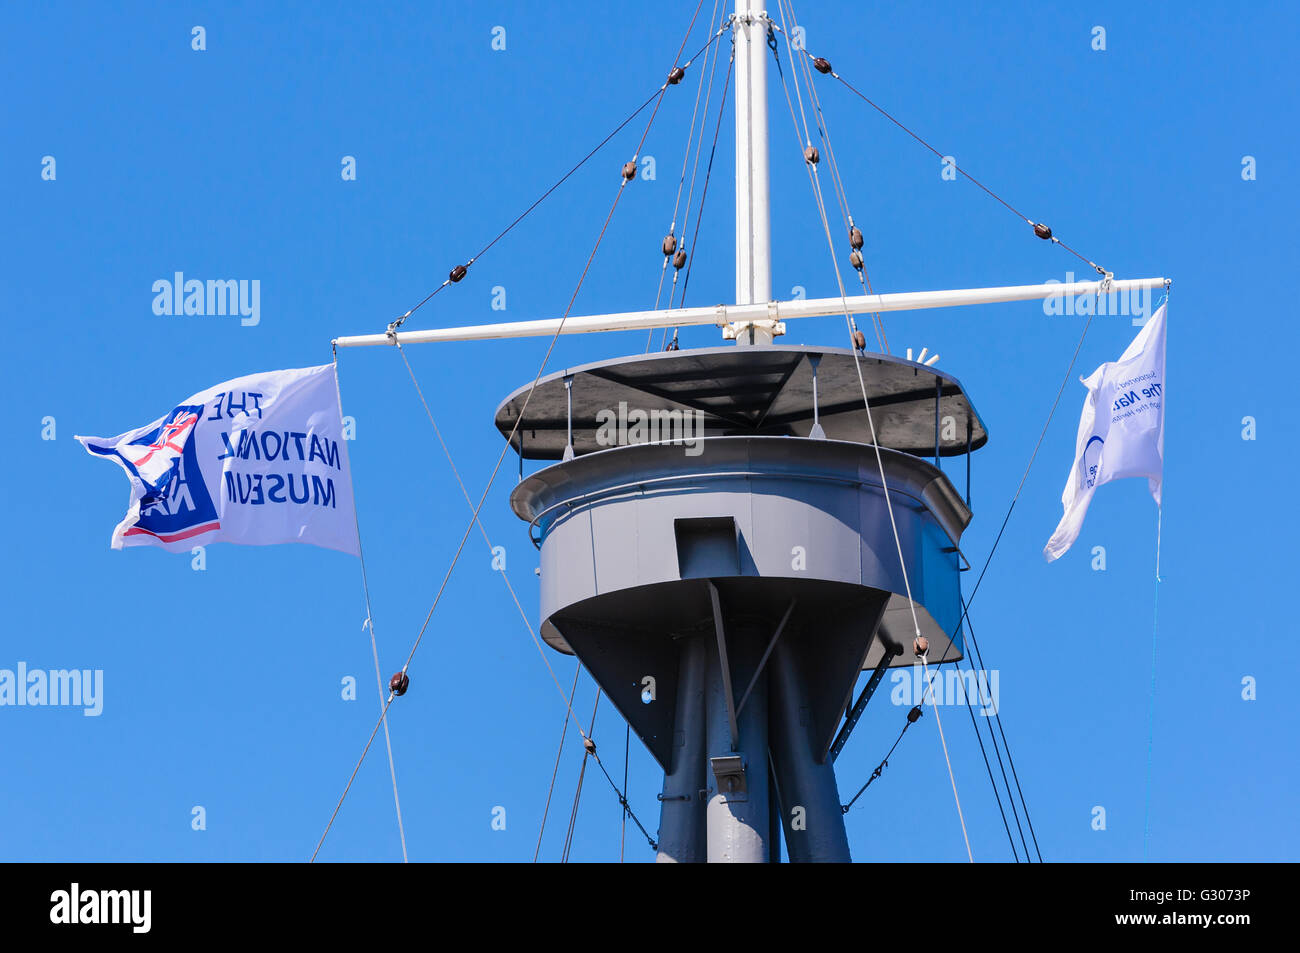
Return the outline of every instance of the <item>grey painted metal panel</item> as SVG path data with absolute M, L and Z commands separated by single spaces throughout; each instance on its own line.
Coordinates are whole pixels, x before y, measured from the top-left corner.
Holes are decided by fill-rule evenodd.
M 729 517 L 675 518 L 674 527 L 679 575 L 683 580 L 735 576 L 740 574 L 739 539 L 735 518 Z
M 511 432 L 527 398 L 528 405 L 521 428 L 524 455 L 531 459 L 560 459 L 568 438 L 568 396 L 563 381 L 572 377 L 574 450 L 579 455 L 604 449 L 597 436 L 605 413 L 618 414 L 621 402 L 626 412 L 700 412 L 708 436 L 759 434 L 807 437 L 813 421 L 812 371 L 809 356 L 821 356 L 817 377 L 821 424 L 830 438 L 862 443 L 871 442 L 862 396 L 864 383 L 881 445 L 924 456 L 933 454 L 936 390 L 941 388 L 940 415 L 955 418 L 954 436 L 940 441 L 942 456 L 966 454 L 966 421 L 972 426 L 971 450 L 987 443 L 987 431 L 958 380 L 938 370 L 894 356 L 868 353 L 857 358 L 848 349 L 774 345 L 761 348 L 707 348 L 623 357 L 558 371 L 513 392 L 498 408 L 494 422 L 503 436 Z M 518 451 L 521 439 L 517 433 L 512 444 Z
M 772 812 L 779 789 L 785 837 L 793 860 L 848 860 L 848 850 L 829 751 L 851 698 L 857 671 L 874 666 L 890 647 L 890 666 L 912 665 L 915 629 L 929 638 L 931 661 L 961 658 L 961 640 L 947 640 L 960 617 L 960 538 L 972 515 L 946 476 L 909 446 L 924 420 L 932 449 L 935 411 L 957 417 L 961 452 L 967 447 L 963 413 L 973 415 L 958 384 L 925 368 L 886 358 L 874 362 L 869 382 L 882 448 L 862 444 L 864 423 L 852 354 L 824 349 L 818 377 L 822 423 L 831 440 L 791 436 L 811 422 L 811 370 L 805 349 L 762 348 L 635 359 L 593 365 L 575 379 L 574 399 L 581 413 L 595 413 L 602 401 L 632 393 L 666 408 L 701 408 L 711 435 L 694 444 L 638 443 L 601 449 L 574 424 L 580 456 L 536 472 L 516 486 L 510 505 L 536 535 L 541 551 L 541 634 L 554 648 L 577 654 L 665 771 L 659 861 L 765 861 L 777 846 Z M 654 678 L 658 696 L 647 706 L 639 698 L 645 676 Z M 553 431 L 539 418 L 539 455 L 545 458 Z M 528 409 L 546 413 L 554 378 Z M 752 683 L 752 690 L 738 713 L 733 693 Z M 506 431 L 513 423 L 508 400 L 497 422 Z M 793 808 L 801 809 L 806 829 L 791 826 Z
M 873 449 L 846 443 L 775 438 L 717 438 L 699 458 L 684 457 L 679 448 L 656 446 L 624 447 L 546 468 L 518 485 L 511 499 L 517 512 L 529 519 L 539 517 L 542 537 L 542 618 L 595 597 L 680 580 L 677 519 L 733 519 L 737 528 L 739 576 L 833 581 L 887 591 L 903 597 L 906 591 Z M 945 630 L 954 630 L 959 614 L 957 555 L 953 549 L 970 515 L 945 477 L 924 461 L 901 453 L 882 451 L 911 590 L 933 658 L 947 649 Z M 912 664 L 910 611 L 907 633 L 897 665 Z M 553 633 L 546 633 L 553 646 L 565 648 Z

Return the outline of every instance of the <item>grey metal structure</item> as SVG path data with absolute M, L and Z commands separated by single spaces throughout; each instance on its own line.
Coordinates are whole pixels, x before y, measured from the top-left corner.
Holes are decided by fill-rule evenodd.
M 960 660 L 960 538 L 970 518 L 970 457 L 989 437 L 958 381 L 921 362 L 841 349 L 777 346 L 786 319 L 962 306 L 1168 287 L 1164 278 L 967 289 L 846 295 L 781 302 L 772 302 L 766 58 L 778 26 L 759 0 L 736 0 L 728 26 L 733 44 L 735 139 L 735 303 L 644 311 L 401 331 L 402 316 L 383 333 L 336 338 L 338 348 L 551 335 L 631 329 L 716 325 L 735 346 L 626 357 L 565 370 L 518 389 L 499 406 L 495 423 L 520 455 L 520 481 L 511 502 L 541 551 L 542 634 L 554 649 L 578 656 L 665 770 L 659 849 L 660 861 L 762 861 L 773 857 L 781 830 L 792 861 L 850 859 L 832 765 L 889 667 L 914 665 L 913 636 L 920 630 L 934 659 Z M 966 456 L 965 500 L 940 468 L 944 456 Z M 524 479 L 523 460 L 560 461 Z M 855 703 L 850 695 L 863 668 L 872 673 Z M 682 78 L 675 68 L 662 89 Z
M 848 861 L 849 853 L 831 751 L 861 712 L 851 697 L 860 671 L 914 664 L 912 619 L 902 567 L 931 657 L 961 658 L 960 640 L 948 644 L 960 621 L 960 538 L 972 514 L 938 464 L 943 455 L 968 454 L 988 436 L 958 381 L 919 364 L 883 355 L 858 356 L 878 433 L 885 480 L 869 432 L 854 356 L 849 350 L 767 346 L 679 351 L 612 360 L 554 373 L 538 383 L 517 433 L 516 449 L 526 458 L 560 461 L 521 479 L 510 501 L 540 547 L 542 634 L 553 649 L 576 654 L 665 771 L 659 839 L 661 861 L 767 861 L 775 855 L 773 816 L 777 816 L 792 861 Z M 504 435 L 513 429 L 528 387 L 505 399 L 495 419 Z M 888 484 L 898 544 L 886 508 L 883 482 Z

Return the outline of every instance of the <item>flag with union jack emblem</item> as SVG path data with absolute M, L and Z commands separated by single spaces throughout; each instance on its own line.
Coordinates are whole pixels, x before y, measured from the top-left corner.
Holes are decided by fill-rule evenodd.
M 127 474 L 131 487 L 127 514 L 113 532 L 111 547 L 151 545 L 184 552 L 195 546 L 221 541 L 257 545 L 294 542 L 308 543 L 357 555 L 359 550 L 349 465 L 334 364 L 244 376 L 195 394 L 152 423 L 112 438 L 76 437 L 92 455 L 114 460 Z

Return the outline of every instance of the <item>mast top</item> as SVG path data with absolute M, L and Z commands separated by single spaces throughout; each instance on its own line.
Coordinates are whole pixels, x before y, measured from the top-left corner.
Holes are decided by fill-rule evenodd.
M 512 446 L 527 459 L 561 460 L 571 439 L 575 456 L 596 452 L 624 443 L 655 442 L 665 426 L 676 426 L 678 436 L 688 423 L 693 438 L 738 435 L 808 437 L 818 423 L 827 439 L 866 444 L 872 443 L 853 352 L 846 349 L 775 345 L 754 351 L 725 346 L 622 357 L 558 371 L 511 393 L 496 410 L 495 425 L 504 437 L 514 433 Z M 889 355 L 867 353 L 859 357 L 881 447 L 932 458 L 938 437 L 939 456 L 959 455 L 981 448 L 989 438 L 984 424 L 958 380 L 934 368 Z M 526 399 L 528 411 L 518 429 L 514 426 Z M 952 427 L 941 423 L 951 416 Z
M 736 305 L 765 303 L 771 300 L 770 212 L 766 45 L 767 19 L 760 0 L 737 0 L 733 24 L 735 43 L 735 111 Z M 775 319 L 764 318 L 745 322 L 736 329 L 736 344 L 770 344 L 779 331 Z

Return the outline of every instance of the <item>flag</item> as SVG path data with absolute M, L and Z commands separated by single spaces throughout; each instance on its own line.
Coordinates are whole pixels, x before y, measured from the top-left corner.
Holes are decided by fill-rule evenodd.
M 154 422 L 112 438 L 76 437 L 90 454 L 113 460 L 127 473 L 131 486 L 128 511 L 112 534 L 112 549 L 151 544 L 176 553 L 218 541 L 255 545 L 300 542 L 359 555 L 352 486 L 334 364 L 249 375 L 225 382 L 193 395 Z
M 1062 496 L 1064 515 L 1043 551 L 1049 563 L 1066 552 L 1078 536 L 1091 499 L 1099 485 L 1126 477 L 1146 477 L 1154 500 L 1161 504 L 1164 432 L 1165 323 L 1167 303 L 1160 307 L 1117 361 L 1105 363 L 1081 381 L 1088 389 L 1081 416 L 1076 445 L 1075 462 Z

